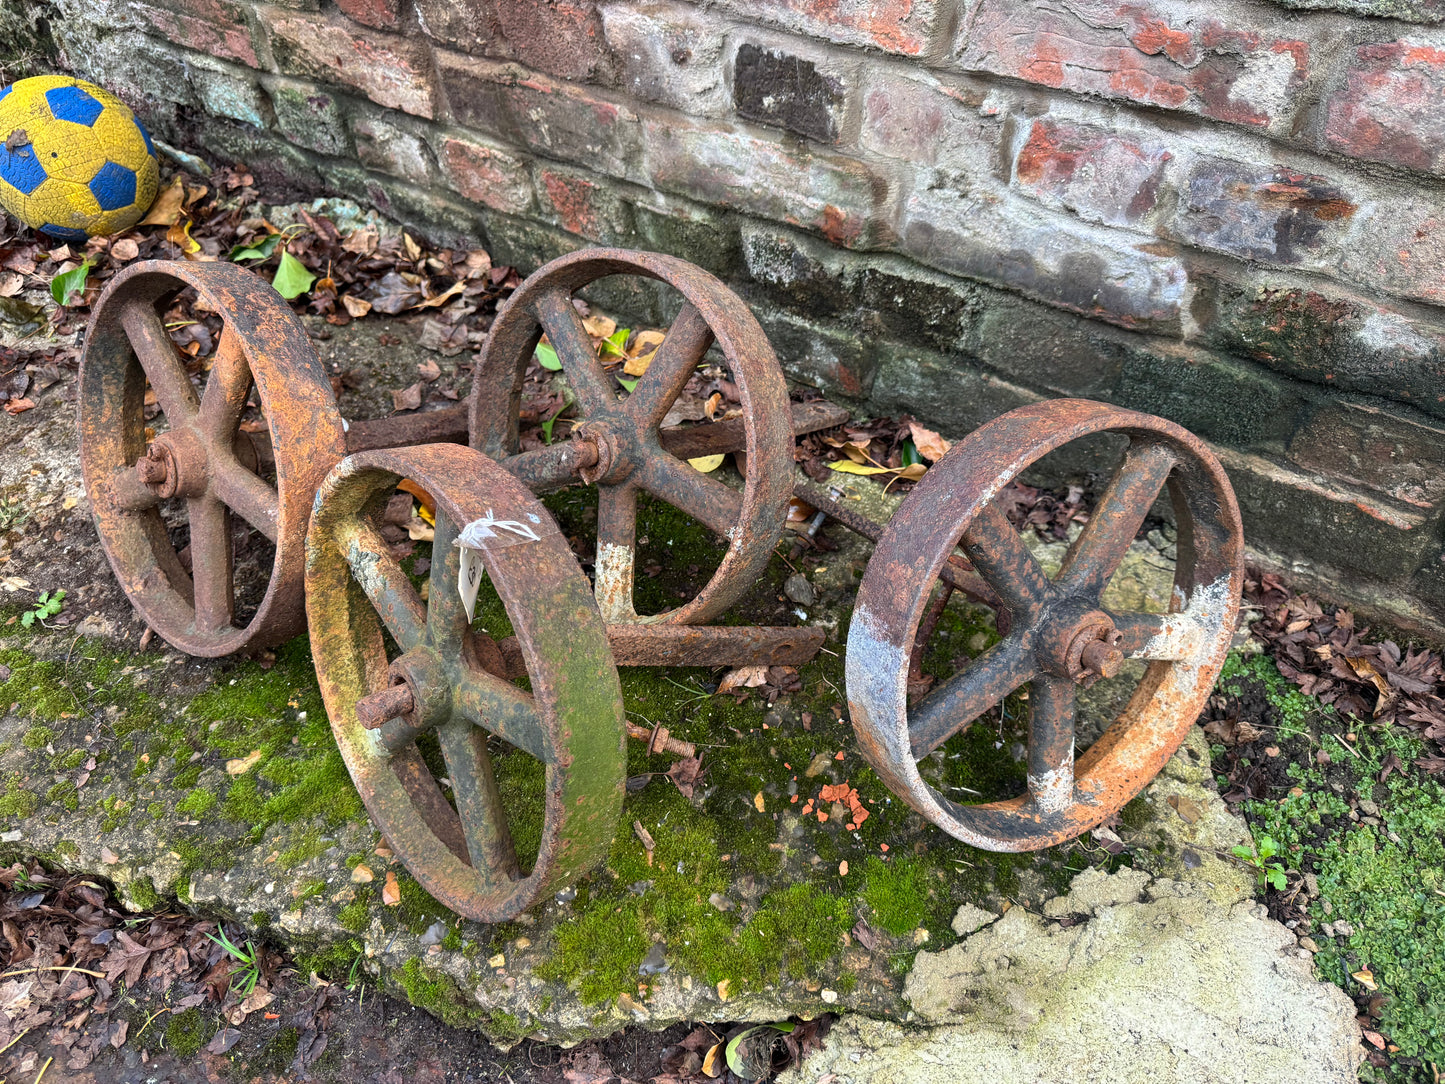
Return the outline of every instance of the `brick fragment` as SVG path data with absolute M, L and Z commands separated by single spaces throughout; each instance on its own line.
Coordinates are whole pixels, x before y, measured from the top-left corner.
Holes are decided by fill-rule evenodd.
M 1265 260 L 1284 264 L 1333 267 L 1350 232 L 1360 199 L 1345 191 L 1335 180 L 1278 167 L 1261 166 L 1202 155 L 1191 162 L 1168 233 L 1186 242 L 1248 260 Z
M 1303 289 L 1266 280 L 1258 283 L 1235 284 L 1201 279 L 1195 284 L 1203 295 L 1212 298 L 1212 308 L 1196 312 L 1205 342 L 1215 349 L 1254 359 L 1277 371 L 1333 389 L 1364 392 L 1401 401 L 1435 416 L 1445 417 L 1445 324 L 1434 325 L 1391 309 L 1348 296 Z
M 434 115 L 434 96 L 430 81 L 427 51 L 425 44 L 360 30 L 350 23 L 259 8 L 259 14 L 268 30 L 272 51 L 281 70 L 287 74 L 323 80 L 352 88 L 379 105 L 426 117 Z
M 1125 327 L 1177 334 L 1189 293 L 1188 276 L 1183 262 L 1175 255 L 1104 230 L 1043 213 L 1006 194 L 994 194 L 979 187 L 964 194 L 941 186 L 917 190 L 906 200 L 900 216 L 900 249 L 926 264 L 954 274 L 1018 290 L 1037 299 Z
M 745 20 L 773 23 L 825 41 L 868 47 L 906 56 L 919 56 L 925 52 L 941 19 L 940 4 L 935 0 L 726 0 L 726 6 Z
M 739 116 L 781 127 L 823 143 L 836 143 L 842 122 L 846 98 L 844 73 L 821 59 L 811 59 L 780 49 L 742 42 L 733 61 L 733 99 Z
M 438 148 L 440 166 L 449 186 L 466 199 L 503 212 L 522 215 L 532 209 L 532 188 L 527 165 L 503 148 L 478 141 L 456 137 L 444 137 Z
M 261 67 L 243 7 L 220 0 L 185 0 L 174 5 L 178 10 L 169 10 L 146 3 L 134 2 L 126 6 L 127 13 L 138 19 L 145 28 L 173 43 L 216 57 L 237 61 L 253 68 Z
M 431 156 L 424 141 L 412 132 L 406 131 L 378 117 L 363 117 L 353 121 L 352 132 L 356 145 L 358 159 L 369 168 L 379 170 L 418 185 L 428 185 L 432 178 Z
M 815 230 L 836 244 L 848 246 L 864 243 L 875 234 L 877 206 L 884 192 L 883 181 L 861 162 L 833 154 L 812 153 L 726 126 L 696 125 L 670 119 L 644 118 L 643 127 L 651 181 L 662 189 L 685 193 L 689 197 Z
M 1445 425 L 1428 425 L 1378 406 L 1348 402 L 1327 403 L 1317 410 L 1291 439 L 1288 449 L 1289 458 L 1304 468 L 1376 490 L 1405 503 L 1427 510 L 1445 498 Z
M 1062 206 L 1088 220 L 1112 225 L 1135 226 L 1155 208 L 1165 163 L 1173 157 L 1161 142 L 1127 138 L 1102 129 L 1047 117 L 1034 121 L 1012 165 L 1015 185 L 1049 205 Z
M 1166 5 L 1158 0 L 1119 4 L 1118 0 L 1071 0 L 1059 5 L 1040 0 L 981 0 L 970 16 L 962 21 L 955 47 L 956 62 L 962 70 L 990 72 L 1050 87 L 1197 114 L 1251 127 L 1285 127 L 1300 102 L 1311 50 L 1309 42 L 1250 28 L 1253 14 L 1210 5 Z
M 718 32 L 718 19 L 684 3 L 639 3 L 625 0 L 599 5 L 605 37 L 623 86 L 631 96 L 677 109 L 695 117 L 721 115 L 728 107 L 724 62 L 724 36 Z
M 1419 509 L 1395 503 L 1379 495 L 1302 472 L 1259 455 L 1218 447 L 1214 449 L 1228 472 L 1240 506 L 1245 536 L 1252 546 L 1326 569 L 1375 582 L 1388 582 L 1408 577 L 1435 543 L 1429 525 L 1433 518 Z
M 1328 148 L 1353 156 L 1426 172 L 1445 173 L 1445 44 L 1399 40 L 1391 42 L 1358 46 L 1352 56 L 1343 85 L 1329 100 L 1324 135 Z
M 292 142 L 318 153 L 336 156 L 347 154 L 351 148 L 345 120 L 334 96 L 307 84 L 278 82 L 270 85 L 270 95 L 278 129 Z
M 536 189 L 544 216 L 568 232 L 596 242 L 614 241 L 628 228 L 626 210 L 612 186 L 574 172 L 553 168 L 539 168 L 536 172 Z
M 424 33 L 434 40 L 475 54 L 488 53 L 505 55 L 506 48 L 496 7 L 507 0 L 413 0 L 419 24 Z
M 601 22 L 593 0 L 499 0 L 496 9 L 502 32 L 513 55 L 529 67 L 569 80 L 606 79 L 611 69 Z
M 399 0 L 337 0 L 338 6 L 343 13 L 358 22 L 370 27 L 381 29 L 392 29 L 396 27 L 399 15 Z

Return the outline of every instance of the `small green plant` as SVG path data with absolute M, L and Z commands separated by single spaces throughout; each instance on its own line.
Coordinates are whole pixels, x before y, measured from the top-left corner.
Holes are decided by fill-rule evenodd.
M 1276 840 L 1268 835 L 1260 835 L 1251 848 L 1239 845 L 1232 848 L 1232 853 L 1243 862 L 1256 870 L 1260 890 L 1267 884 L 1279 892 L 1286 887 L 1285 871 L 1279 862 L 1268 861 L 1280 853 L 1280 847 Z
M 43 592 L 39 595 L 35 605 L 21 615 L 21 623 L 24 628 L 31 628 L 37 620 L 45 627 L 45 618 L 52 617 L 60 613 L 63 608 L 66 595 L 65 590 L 60 589 L 53 592 Z
M 222 926 L 218 924 L 218 936 L 206 935 L 211 940 L 222 947 L 232 959 L 241 966 L 232 968 L 230 990 L 242 997 L 249 995 L 254 989 L 260 977 L 260 957 L 252 941 L 247 940 L 244 948 L 237 946 L 227 936 Z

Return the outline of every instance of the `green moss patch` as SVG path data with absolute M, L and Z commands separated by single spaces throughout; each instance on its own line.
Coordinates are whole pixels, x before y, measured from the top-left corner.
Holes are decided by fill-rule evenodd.
M 1413 764 L 1426 751 L 1419 739 L 1399 729 L 1344 717 L 1286 681 L 1267 657 L 1229 659 L 1219 685 L 1230 696 L 1262 698 L 1270 710 L 1261 722 L 1276 729 L 1239 756 L 1236 777 L 1252 769 L 1269 773 L 1269 797 L 1243 801 L 1240 806 L 1257 837 L 1268 834 L 1281 844 L 1281 862 L 1291 871 L 1289 893 L 1308 875 L 1318 887 L 1318 895 L 1298 894 L 1293 898 L 1306 901 L 1304 925 L 1320 949 L 1314 961 L 1321 976 L 1340 985 L 1376 1018 L 1373 1026 L 1408 1059 L 1445 1065 L 1445 892 L 1445 785 Z M 1385 1069 L 1364 1068 L 1364 1076 L 1393 1081 L 1415 1080 L 1413 1065 L 1398 1058 Z M 1227 788 L 1225 749 L 1216 746 L 1215 766 Z M 1286 906 L 1283 893 L 1267 893 L 1272 909 Z M 1258 752 L 1272 741 L 1280 752 L 1275 758 Z M 1379 989 L 1371 991 L 1358 976 L 1362 971 Z

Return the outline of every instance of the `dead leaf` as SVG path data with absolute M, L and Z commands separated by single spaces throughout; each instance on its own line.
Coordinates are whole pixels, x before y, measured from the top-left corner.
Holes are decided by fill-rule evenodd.
M 728 672 L 723 678 L 717 690 L 718 695 L 740 688 L 752 688 L 764 685 L 767 681 L 767 666 L 751 666 L 737 668 Z
M 847 876 L 849 869 L 849 863 L 845 860 L 841 860 L 839 867 L 839 876 Z
M 1385 1040 L 1381 1034 L 1372 1030 L 1366 1029 L 1362 1029 L 1362 1036 L 1372 1045 L 1381 1050 L 1385 1050 Z
M 109 251 L 111 256 L 119 262 L 127 262 L 136 258 L 139 254 L 137 242 L 130 238 L 120 238 L 112 244 Z
M 268 989 L 257 987 L 241 1002 L 241 1009 L 248 1014 L 265 1008 L 275 1001 L 276 995 Z
M 715 454 L 688 459 L 688 464 L 701 473 L 710 473 L 718 468 L 726 458 L 725 454 Z
M 725 1002 L 729 999 L 730 979 L 723 979 L 717 983 L 716 988 L 717 995 L 721 1001 Z
M 708 1049 L 703 1058 L 702 1071 L 708 1078 L 716 1078 L 720 1076 L 725 1068 L 724 1049 L 724 1044 L 719 1042 Z M 722 980 L 717 987 L 719 996 L 722 1001 L 727 1001 L 726 989 L 729 980 Z
M 1377 989 L 1373 974 L 1368 967 L 1364 967 L 1350 976 L 1367 989 L 1373 991 Z
M 245 774 L 262 758 L 262 753 L 258 748 L 245 757 L 228 760 L 225 766 L 226 773 L 234 776 Z
M 1170 795 L 1167 800 L 1168 804 L 1189 824 L 1194 824 L 1202 817 L 1203 811 L 1198 803 L 1187 797 L 1176 795 Z
M 952 445 L 939 434 L 920 425 L 916 422 L 910 422 L 910 433 L 920 455 L 931 463 L 936 463 L 949 451 Z
M 433 359 L 428 359 L 418 365 L 418 372 L 423 381 L 430 383 L 438 379 L 442 373 L 439 366 Z
M 108 1042 L 112 1047 L 117 1049 L 124 1045 L 128 1031 L 128 1021 L 121 1019 L 111 1021 L 108 1033 Z
M 149 212 L 139 225 L 157 225 L 172 226 L 177 222 L 181 214 L 186 192 L 181 176 L 176 175 L 170 185 L 158 195 Z
M 354 318 L 359 318 L 364 316 L 372 310 L 372 302 L 349 295 L 342 295 L 340 299 L 348 314 Z
M 3 409 L 12 416 L 35 408 L 36 404 L 29 398 L 22 397 L 18 399 L 10 399 L 3 404 Z
M 765 813 L 765 801 L 764 796 L 760 790 L 755 796 L 753 802 L 756 809 L 760 813 Z
M 400 391 L 391 391 L 394 411 L 415 410 L 421 406 L 424 384 L 420 381 Z
M 616 321 L 604 315 L 595 313 L 582 320 L 583 325 L 589 336 L 600 339 L 605 339 L 611 336 L 617 329 Z
M 388 870 L 382 890 L 382 902 L 388 906 L 398 906 L 400 902 L 400 890 L 395 871 Z
M 468 342 L 468 332 L 465 324 L 451 324 L 435 319 L 428 318 L 423 324 L 418 343 L 425 349 L 437 351 L 444 356 L 454 356 L 466 349 Z
M 342 247 L 345 251 L 361 255 L 369 255 L 376 251 L 379 239 L 377 227 L 373 225 L 367 225 L 352 231 L 343 241 Z M 354 312 L 352 315 L 361 315 Z

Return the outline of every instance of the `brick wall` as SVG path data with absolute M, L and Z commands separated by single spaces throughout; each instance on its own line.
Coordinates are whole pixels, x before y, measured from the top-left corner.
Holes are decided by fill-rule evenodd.
M 643 0 L 0 0 L 48 23 L 63 62 L 120 90 L 167 136 L 249 164 L 275 183 L 353 195 L 439 239 L 473 237 L 524 269 L 586 242 L 665 249 L 698 262 L 733 283 L 753 305 L 791 374 L 876 410 L 909 410 L 955 435 L 1038 396 L 1085 395 L 1169 416 L 1213 441 L 1233 474 L 1255 548 L 1356 603 L 1376 604 L 1440 630 L 1445 624 L 1445 307 L 1445 0 L 1133 0 Z M 643 285 L 613 299 L 638 319 L 661 318 L 659 296 Z

